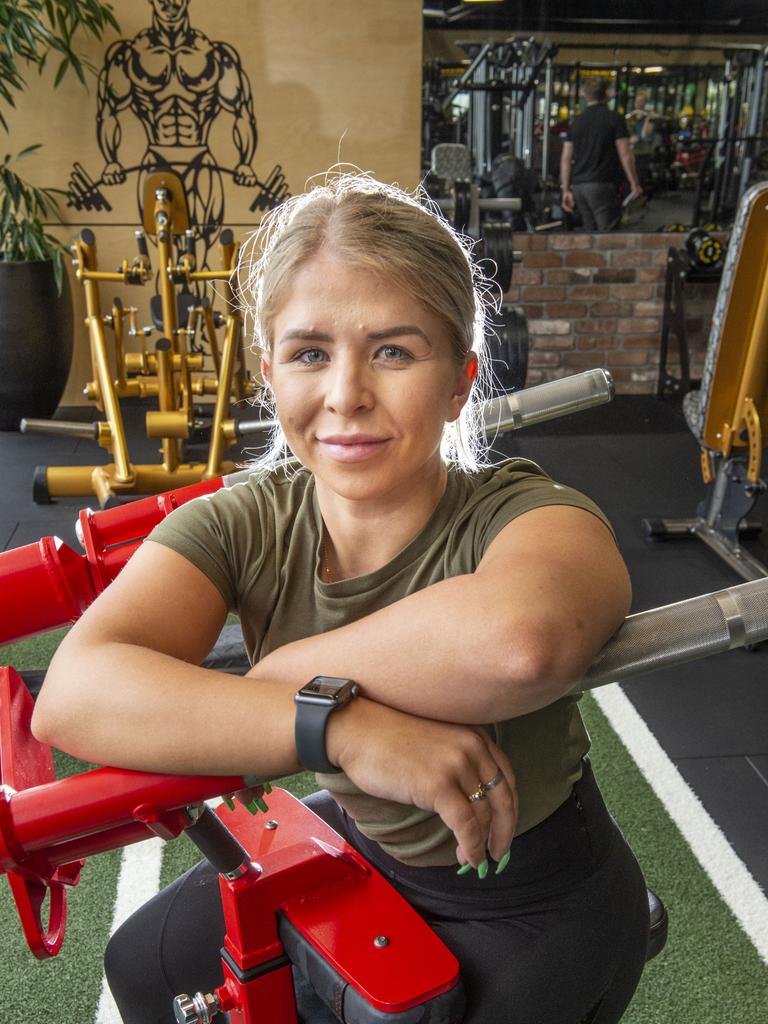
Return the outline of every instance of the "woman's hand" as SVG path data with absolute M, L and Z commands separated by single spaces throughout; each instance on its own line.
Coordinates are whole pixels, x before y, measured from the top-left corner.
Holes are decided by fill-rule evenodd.
M 329 719 L 326 734 L 326 746 L 329 759 L 340 767 L 359 788 L 368 794 L 435 812 L 456 837 L 458 862 L 478 867 L 490 855 L 498 863 L 508 851 L 515 831 L 518 809 L 514 773 L 504 752 L 494 744 L 482 729 L 439 722 L 403 713 L 359 697 Z M 494 785 L 472 802 L 469 797 L 492 781 Z

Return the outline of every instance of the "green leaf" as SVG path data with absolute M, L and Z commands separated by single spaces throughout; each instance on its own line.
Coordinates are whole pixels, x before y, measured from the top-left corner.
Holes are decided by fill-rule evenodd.
M 35 152 L 41 148 L 42 144 L 34 144 L 21 151 L 17 154 L 17 158 L 22 158 L 31 154 Z
M 53 255 L 53 267 L 55 280 L 58 293 L 61 296 L 63 283 L 63 263 L 61 253 L 57 251 Z
M 64 57 L 61 62 L 57 71 L 54 82 L 54 89 L 58 86 L 66 73 L 70 62 L 70 57 Z
M 85 77 L 83 64 L 79 58 L 73 53 L 70 58 L 71 63 L 81 83 L 85 85 Z
M 19 181 L 16 175 L 5 169 L 3 176 L 5 180 L 7 188 L 16 207 L 19 205 L 21 193 Z

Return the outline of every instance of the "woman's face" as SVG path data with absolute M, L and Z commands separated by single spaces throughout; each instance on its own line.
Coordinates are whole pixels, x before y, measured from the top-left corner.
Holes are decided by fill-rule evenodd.
M 433 487 L 443 471 L 439 448 L 444 424 L 457 418 L 468 396 L 475 367 L 475 354 L 470 354 L 465 367 L 455 364 L 446 327 L 414 298 L 381 275 L 321 253 L 298 269 L 287 295 L 274 320 L 272 350 L 263 363 L 264 373 L 273 390 L 278 416 L 293 454 L 316 475 L 319 495 L 325 487 L 349 500 L 397 500 Z

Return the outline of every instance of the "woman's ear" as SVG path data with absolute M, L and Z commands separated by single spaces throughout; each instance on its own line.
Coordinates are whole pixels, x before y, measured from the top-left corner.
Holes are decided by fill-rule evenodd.
M 263 354 L 260 361 L 261 374 L 265 383 L 271 388 L 271 365 L 269 355 Z
M 468 398 L 478 371 L 478 365 L 477 354 L 473 351 L 468 351 L 464 363 L 456 378 L 456 381 L 451 401 L 451 415 L 448 422 L 457 419 Z

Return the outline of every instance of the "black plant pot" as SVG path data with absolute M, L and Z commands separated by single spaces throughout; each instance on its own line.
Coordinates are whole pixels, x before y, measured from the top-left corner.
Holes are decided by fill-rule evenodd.
M 73 346 L 73 306 L 68 280 L 65 273 L 61 296 L 57 292 L 52 261 L 7 262 L 0 260 L 0 430 L 17 430 L 22 417 L 48 418 L 54 413 L 65 388 L 71 365 Z

